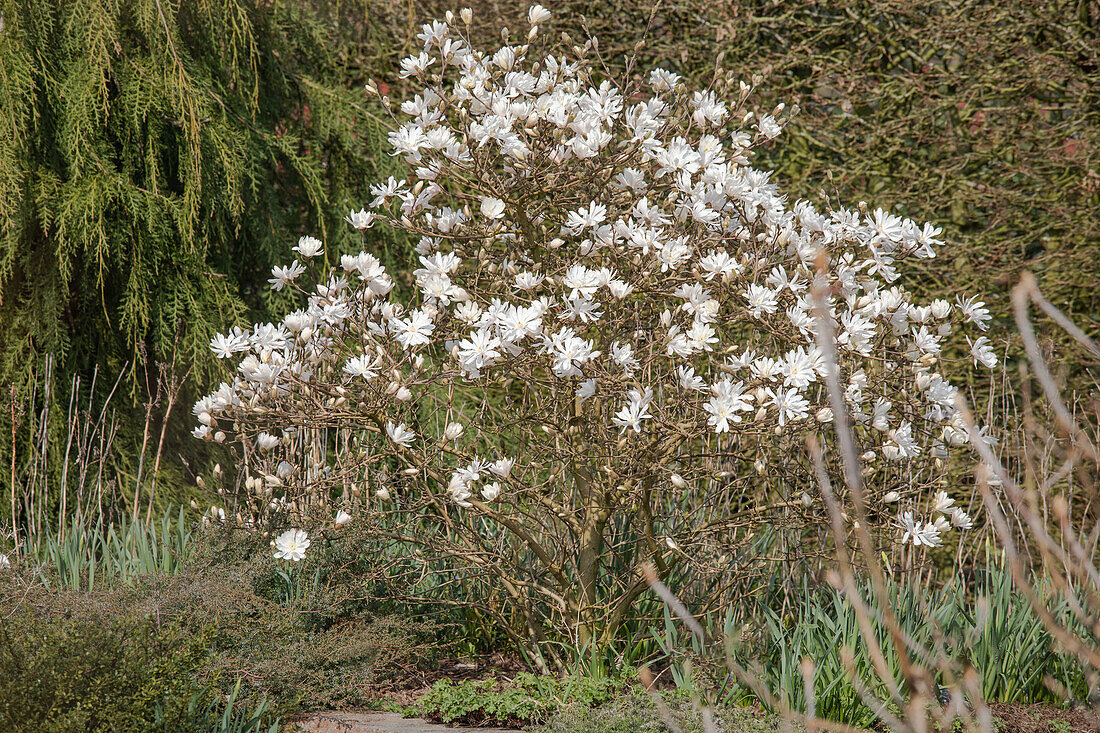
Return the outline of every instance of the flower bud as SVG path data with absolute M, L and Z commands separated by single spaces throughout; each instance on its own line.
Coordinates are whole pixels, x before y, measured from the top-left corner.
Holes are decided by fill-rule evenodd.
M 882 499 L 884 503 L 896 503 L 901 499 L 900 494 L 896 491 L 891 491 L 884 495 L 883 499 Z

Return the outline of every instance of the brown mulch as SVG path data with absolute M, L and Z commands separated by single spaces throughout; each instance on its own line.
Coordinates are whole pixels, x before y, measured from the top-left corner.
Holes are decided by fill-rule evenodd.
M 1051 705 L 1035 704 L 991 703 L 989 707 L 993 716 L 1003 721 L 1003 727 L 997 728 L 1002 733 L 1087 733 L 1100 732 L 1100 715 L 1094 710 L 1082 707 L 1063 708 Z
M 413 703 L 431 689 L 434 684 L 442 679 L 448 679 L 455 682 L 467 680 L 479 680 L 488 677 L 495 677 L 506 680 L 527 669 L 517 656 L 501 653 L 495 653 L 484 657 L 445 658 L 440 660 L 435 669 L 407 669 L 408 674 L 393 681 L 389 684 L 380 686 L 379 691 L 383 693 L 386 700 L 407 706 Z

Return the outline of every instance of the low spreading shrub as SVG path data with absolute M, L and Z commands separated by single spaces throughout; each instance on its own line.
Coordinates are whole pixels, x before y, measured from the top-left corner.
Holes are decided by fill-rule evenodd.
M 195 720 L 224 721 L 228 730 L 260 730 L 297 710 L 369 703 L 396 672 L 429 664 L 444 650 L 423 624 L 381 616 L 372 611 L 373 595 L 350 582 L 328 586 L 347 556 L 338 552 L 312 558 L 288 575 L 256 538 L 199 531 L 189 561 L 174 568 L 173 574 L 132 575 L 126 583 L 70 586 L 60 582 L 55 565 L 21 562 L 0 573 L 0 690 L 0 726 L 10 723 L 14 730 L 189 730 Z
M 28 608 L 5 615 L 5 622 L 0 628 L 0 726 L 9 731 L 151 731 L 158 722 L 168 730 L 181 729 L 187 718 L 196 678 L 203 674 L 209 652 L 210 629 L 189 629 L 177 623 L 158 624 L 154 618 L 134 618 L 77 610 L 63 610 L 58 606 L 45 613 Z
M 621 680 L 580 677 L 560 678 L 523 673 L 518 675 L 511 681 L 501 681 L 493 678 L 455 682 L 445 679 L 436 683 L 431 690 L 418 700 L 413 710 L 424 717 L 446 723 L 518 725 L 526 725 L 543 721 L 564 706 L 571 705 L 590 708 L 600 705 L 624 693 L 628 685 Z
M 492 679 L 454 682 L 443 679 L 418 701 L 410 712 L 441 722 L 480 725 L 534 726 L 531 730 L 541 733 L 655 733 L 669 730 L 670 722 L 686 732 L 699 733 L 705 729 L 700 709 L 686 690 L 648 691 L 623 679 L 563 678 L 522 674 L 509 681 Z M 779 730 L 780 719 L 755 707 L 726 706 L 716 711 L 715 720 L 722 730 L 731 733 L 765 733 Z

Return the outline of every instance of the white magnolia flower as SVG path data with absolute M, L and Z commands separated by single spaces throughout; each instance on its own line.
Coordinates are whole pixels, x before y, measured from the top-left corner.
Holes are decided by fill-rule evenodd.
M 743 295 L 748 303 L 749 311 L 757 318 L 762 318 L 764 314 L 769 314 L 774 313 L 777 309 L 778 305 L 775 292 L 763 286 L 755 284 L 751 284 Z
M 955 504 L 955 500 L 948 496 L 946 491 L 941 490 L 934 495 L 933 504 L 933 511 L 943 513 L 950 513 L 954 511 L 952 508 Z
M 968 336 L 966 341 L 970 344 L 971 352 L 975 366 L 981 365 L 989 369 L 995 368 L 999 364 L 997 355 L 989 345 L 990 341 L 987 337 L 981 336 L 972 342 Z
M 960 311 L 968 322 L 975 324 L 979 328 L 987 331 L 989 322 L 992 318 L 983 301 L 978 300 L 977 296 L 973 296 L 964 300 L 960 297 L 956 297 L 956 304 Z
M 417 55 L 404 58 L 400 61 L 400 70 L 399 77 L 405 78 L 421 74 L 435 61 L 427 53 L 422 52 Z
M 903 531 L 901 542 L 905 543 L 910 541 L 916 546 L 926 546 L 933 547 L 941 544 L 940 532 L 933 523 L 923 524 L 913 519 L 912 512 L 905 512 L 899 520 Z
M 973 526 L 973 520 L 962 508 L 955 508 L 951 514 L 951 521 L 954 526 L 960 529 L 971 529 Z
M 651 71 L 649 81 L 654 90 L 658 92 L 672 91 L 679 86 L 681 77 L 677 74 L 673 72 L 658 68 Z
M 495 197 L 482 197 L 480 207 L 482 214 L 489 219 L 494 220 L 503 218 L 505 211 L 505 204 L 503 200 Z
M 210 349 L 220 358 L 228 358 L 237 353 L 249 350 L 251 344 L 248 338 L 239 334 L 236 335 L 232 334 L 228 335 L 216 334 L 210 343 Z
M 628 428 L 639 434 L 643 429 L 642 420 L 652 419 L 652 415 L 647 411 L 653 399 L 653 390 L 647 386 L 644 391 L 637 389 L 630 390 L 627 403 L 612 418 L 612 422 L 615 426 L 620 428 L 620 433 L 624 433 Z
M 615 364 L 622 368 L 625 374 L 631 375 L 639 363 L 633 352 L 633 346 L 628 343 L 624 344 L 617 341 L 612 343 L 610 351 L 610 355 Z
M 343 510 L 339 510 L 336 515 L 333 523 L 338 530 L 348 524 L 352 521 L 352 516 L 344 511 Z
M 266 432 L 262 432 L 257 435 L 255 440 L 257 447 L 263 450 L 270 450 L 277 446 L 282 441 L 278 437 Z
M 525 271 L 516 275 L 514 281 L 516 288 L 522 291 L 527 291 L 535 289 L 545 280 L 545 276 L 541 274 Z
M 756 126 L 760 133 L 768 139 L 773 139 L 779 135 L 782 129 L 781 127 L 771 115 L 759 115 Z
M 944 515 L 937 515 L 931 523 L 937 532 L 941 534 L 949 531 L 953 528 L 951 523 Z
M 443 436 L 445 441 L 453 441 L 458 439 L 464 432 L 464 428 L 461 423 L 451 422 L 446 425 Z
M 749 397 L 745 392 L 744 382 L 732 382 L 727 379 L 715 383 L 711 387 L 712 398 L 703 405 L 703 409 L 710 414 L 708 425 L 712 426 L 716 434 L 729 432 L 731 423 L 740 423 L 743 419 L 738 413 L 751 410 L 752 406 Z
M 404 423 L 398 424 L 387 422 L 385 428 L 387 434 L 391 441 L 403 447 L 408 448 L 413 442 L 416 436 L 414 432 L 408 429 Z
M 682 365 L 676 368 L 680 387 L 686 390 L 699 391 L 704 391 L 706 388 L 706 382 L 700 376 L 696 375 L 693 367 Z
M 9 558 L 6 554 L 0 553 L 0 570 L 6 570 L 11 568 L 11 562 Z
M 890 432 L 891 440 L 883 445 L 883 454 L 890 460 L 897 461 L 910 459 L 920 454 L 921 450 L 920 446 L 912 435 L 912 425 L 908 422 L 902 422 L 898 428 Z
M 272 289 L 279 291 L 286 285 L 295 281 L 300 275 L 304 273 L 306 268 L 295 259 L 290 265 L 285 267 L 275 266 L 272 269 L 272 277 L 268 281 Z
M 514 461 L 511 459 L 504 458 L 506 459 L 499 459 L 489 465 L 489 470 L 495 475 L 501 478 L 507 478 L 509 475 L 514 465 Z
M 502 356 L 500 339 L 495 336 L 487 329 L 481 329 L 470 334 L 469 338 L 462 340 L 459 345 L 457 355 L 463 370 L 472 377 L 478 377 L 481 369 L 492 364 Z
M 482 498 L 487 502 L 491 502 L 498 498 L 502 491 L 502 488 L 499 482 L 491 482 L 484 486 L 481 491 Z
M 378 369 L 380 365 L 380 360 L 377 356 L 373 356 L 366 354 L 362 354 L 348 360 L 343 369 L 344 373 L 356 377 L 361 377 L 365 379 L 372 379 L 378 375 Z
M 594 377 L 581 382 L 575 393 L 576 398 L 583 402 L 594 395 L 596 393 L 597 385 L 597 381 Z
M 778 410 L 779 425 L 783 427 L 787 422 L 805 419 L 808 415 L 809 403 L 796 389 L 786 389 L 780 388 L 776 390 L 767 389 L 767 394 L 771 397 L 772 403 Z
M 289 560 L 297 562 L 303 559 L 307 550 L 311 543 L 306 532 L 296 529 L 290 529 L 279 535 L 273 542 L 275 558 Z
M 536 4 L 529 7 L 527 17 L 530 25 L 538 25 L 547 22 L 551 17 L 551 13 L 541 5 Z
M 435 327 L 430 316 L 422 310 L 416 310 L 409 314 L 409 318 L 396 318 L 392 321 L 391 326 L 396 338 L 403 348 L 407 349 L 425 345 L 430 342 L 430 337 Z
M 373 226 L 375 218 L 374 214 L 363 209 L 356 211 L 351 211 L 348 217 L 345 218 L 352 226 L 359 230 L 366 230 Z
M 314 237 L 308 236 L 302 236 L 297 243 L 292 249 L 303 257 L 310 258 L 322 254 L 322 242 Z

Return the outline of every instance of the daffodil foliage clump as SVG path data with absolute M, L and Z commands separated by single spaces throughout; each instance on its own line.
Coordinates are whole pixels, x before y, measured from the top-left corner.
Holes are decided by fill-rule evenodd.
M 818 347 L 815 302 L 827 304 L 841 385 L 868 480 L 868 514 L 881 538 L 932 546 L 971 520 L 943 493 L 951 449 L 968 441 L 955 407 L 957 390 L 938 371 L 945 342 L 961 341 L 960 324 L 983 329 L 989 313 L 973 298 L 917 304 L 898 282 L 907 260 L 935 258 L 940 230 L 876 210 L 816 207 L 808 201 L 788 202 L 768 172 L 751 167 L 754 149 L 779 137 L 790 111 L 748 114 L 751 86 L 718 72 L 710 89 L 690 90 L 667 70 L 629 70 L 623 79 L 602 78 L 597 42 L 541 47 L 537 27 L 550 14 L 535 5 L 525 42 L 482 53 L 465 42 L 462 15 L 422 27 L 423 52 L 402 61 L 402 74 L 423 83 L 419 93 L 401 103 L 388 141 L 408 166 L 408 178 L 373 184 L 368 207 L 347 217 L 353 227 L 387 226 L 419 237 L 416 298 L 398 303 L 393 280 L 370 251 L 342 257 L 338 269 L 321 267 L 324 242 L 303 236 L 289 265 L 274 270 L 271 287 L 298 292 L 301 306 L 280 322 L 217 337 L 211 347 L 237 366 L 234 377 L 196 405 L 199 438 L 240 441 L 247 464 L 239 521 L 269 530 L 329 522 L 337 505 L 395 542 L 420 546 L 406 558 L 454 571 L 455 583 L 483 579 L 485 592 L 469 602 L 491 612 L 518 642 L 569 637 L 582 644 L 610 640 L 648 586 L 635 570 L 644 561 L 681 583 L 735 567 L 750 536 L 764 523 L 815 532 L 828 522 L 806 450 L 807 435 L 821 432 L 830 471 L 838 465 L 824 380 L 830 362 Z M 996 365 L 987 338 L 971 343 L 975 362 Z

